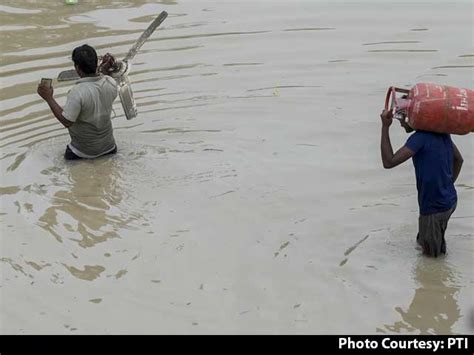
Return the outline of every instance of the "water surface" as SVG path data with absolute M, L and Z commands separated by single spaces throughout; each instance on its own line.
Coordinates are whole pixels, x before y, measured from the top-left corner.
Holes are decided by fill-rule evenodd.
M 423 258 L 415 248 L 417 209 L 414 173 L 411 162 L 391 171 L 382 170 L 379 154 L 380 113 L 388 86 L 410 87 L 421 80 L 472 88 L 474 58 L 472 2 L 407 2 L 231 1 L 81 1 L 73 7 L 58 1 L 3 1 L 0 7 L 1 34 L 0 77 L 0 200 L 1 238 L 0 333 L 397 333 L 426 334 L 473 333 L 469 320 L 473 307 L 473 137 L 453 137 L 466 160 L 457 185 L 459 204 L 447 230 L 448 256 L 437 260 Z M 113 124 L 119 149 L 118 155 L 93 161 L 65 162 L 62 157 L 69 136 L 35 92 L 40 77 L 56 77 L 60 71 L 71 68 L 71 50 L 84 42 L 121 58 L 152 19 L 165 9 L 170 16 L 136 56 L 130 76 L 139 109 L 139 117 L 127 122 L 117 100 Z M 54 82 L 55 96 L 62 105 L 72 84 Z M 397 149 L 408 137 L 394 124 L 391 140 Z

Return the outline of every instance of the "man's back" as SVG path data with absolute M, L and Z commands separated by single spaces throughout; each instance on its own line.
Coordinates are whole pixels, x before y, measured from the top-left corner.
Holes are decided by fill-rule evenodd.
M 66 106 L 64 107 L 63 116 L 74 124 L 68 128 L 71 138 L 70 148 L 76 154 L 83 157 L 94 157 L 105 153 L 115 148 L 115 143 L 111 121 L 112 104 L 117 96 L 117 86 L 114 79 L 107 76 L 93 76 L 91 77 L 85 77 L 77 81 L 76 86 L 72 88 L 68 95 Z
M 447 211 L 453 207 L 457 201 L 457 196 L 453 181 L 453 144 L 450 135 L 421 131 L 417 131 L 409 137 L 405 146 L 414 152 L 413 159 L 416 175 L 418 194 L 418 198 L 420 209 L 420 214 L 425 215 Z

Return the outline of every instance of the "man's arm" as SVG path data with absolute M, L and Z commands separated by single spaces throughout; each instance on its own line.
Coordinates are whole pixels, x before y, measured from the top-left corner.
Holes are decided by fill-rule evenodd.
M 457 147 L 453 141 L 453 184 L 457 179 L 461 170 L 463 162 L 463 158 L 460 152 Z
M 394 154 L 390 139 L 389 132 L 389 128 L 392 123 L 392 115 L 391 111 L 384 110 L 381 115 L 382 122 L 381 143 L 381 155 L 384 169 L 390 169 L 404 162 L 413 156 L 414 152 L 405 146 L 401 148 Z
M 54 115 L 63 126 L 67 128 L 71 126 L 73 123 L 65 118 L 62 114 L 63 110 L 61 106 L 57 103 L 53 96 L 53 88 L 42 85 L 39 85 L 37 92 L 48 104 L 50 108 Z

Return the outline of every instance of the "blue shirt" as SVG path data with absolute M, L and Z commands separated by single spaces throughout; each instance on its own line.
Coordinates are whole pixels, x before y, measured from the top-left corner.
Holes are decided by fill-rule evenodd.
M 406 142 L 405 146 L 414 152 L 412 159 L 415 169 L 418 194 L 418 201 L 420 209 L 420 214 L 425 215 L 447 211 L 453 207 L 457 201 L 457 195 L 453 181 L 453 144 L 450 135 L 423 131 L 416 131 Z

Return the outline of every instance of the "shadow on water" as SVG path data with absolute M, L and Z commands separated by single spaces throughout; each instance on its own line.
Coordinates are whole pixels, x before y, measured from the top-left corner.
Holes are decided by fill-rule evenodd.
M 452 327 L 461 318 L 460 309 L 457 303 L 456 295 L 461 288 L 458 284 L 456 272 L 444 258 L 434 259 L 424 257 L 419 260 L 416 268 L 414 277 L 419 286 L 416 290 L 413 299 L 407 309 L 405 310 L 400 306 L 394 308 L 400 315 L 402 319 L 390 325 L 384 325 L 384 328 L 390 332 L 399 333 L 416 332 L 420 334 L 452 334 Z

